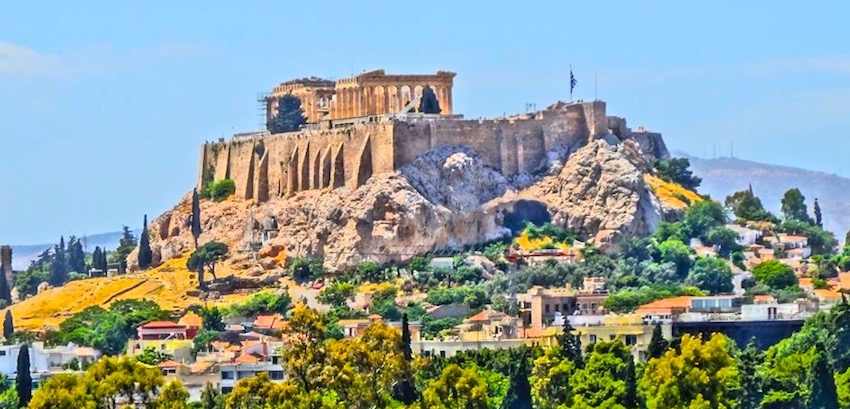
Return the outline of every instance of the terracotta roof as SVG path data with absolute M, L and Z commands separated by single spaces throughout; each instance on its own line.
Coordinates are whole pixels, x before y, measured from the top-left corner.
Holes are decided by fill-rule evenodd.
M 465 320 L 465 321 L 470 322 L 487 322 L 491 320 L 493 316 L 499 316 L 504 314 L 500 312 L 488 309 L 487 309 Z
M 372 320 L 380 320 L 384 318 L 381 315 L 377 314 L 372 314 L 368 316 L 367 319 Z
M 215 365 L 215 362 L 202 361 L 198 361 L 190 366 L 190 372 L 195 374 L 199 373 L 203 373 L 207 371 Z
M 784 235 L 780 234 L 780 239 L 785 242 L 796 242 L 805 241 L 808 239 L 806 236 L 792 235 L 788 235 L 782 236 Z
M 644 305 L 638 308 L 634 313 L 641 314 L 648 314 L 662 312 L 668 313 L 675 309 L 689 309 L 691 304 L 692 297 L 688 296 L 680 296 L 678 297 L 668 298 L 655 301 Z
M 812 279 L 813 278 L 804 277 L 802 277 L 798 279 L 798 285 L 801 287 L 809 287 L 813 286 Z
M 157 365 L 160 368 L 175 368 L 181 366 L 182 364 L 178 362 L 172 360 L 168 360 Z
M 141 328 L 146 329 L 169 328 L 185 328 L 185 326 L 180 324 L 169 321 L 153 321 L 142 325 Z
M 216 350 L 223 350 L 229 347 L 231 345 L 227 342 L 221 341 L 212 341 L 211 346 Z
M 234 362 L 239 363 L 256 363 L 260 361 L 259 359 L 249 354 L 244 354 L 246 355 L 241 355 L 234 360 Z
M 275 328 L 275 324 L 281 321 L 281 316 L 277 314 L 272 315 L 261 315 L 256 317 L 253 324 L 255 328 L 268 329 Z
M 842 300 L 842 294 L 838 292 L 832 290 L 822 289 L 814 289 L 814 293 L 818 299 L 823 300 Z
M 843 272 L 838 274 L 839 282 L 839 286 L 841 289 L 850 290 L 850 272 Z
M 769 303 L 770 302 L 775 302 L 775 298 L 773 296 L 769 295 L 755 295 L 754 297 L 754 301 L 757 302 Z
M 192 327 L 199 328 L 202 326 L 202 318 L 194 312 L 188 311 L 178 322 L 178 324 L 184 325 L 188 327 Z

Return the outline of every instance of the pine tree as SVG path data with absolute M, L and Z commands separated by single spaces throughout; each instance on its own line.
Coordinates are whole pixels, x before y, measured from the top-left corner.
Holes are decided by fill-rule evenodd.
M 658 358 L 665 354 L 669 347 L 669 343 L 663 336 L 662 328 L 660 323 L 657 323 L 653 331 L 652 338 L 647 350 L 647 359 Z
M 626 394 L 624 398 L 624 403 L 627 408 L 637 408 L 641 407 L 638 396 L 637 389 L 637 383 L 635 363 L 633 356 L 629 355 L 627 358 L 627 365 L 625 377 Z
M 26 343 L 21 345 L 17 361 L 16 388 L 19 399 L 19 407 L 24 408 L 29 404 L 32 396 L 32 379 L 30 369 L 30 363 L 29 344 Z
M 4 317 L 3 326 L 3 335 L 6 340 L 10 340 L 15 332 L 13 318 L 11 311 L 7 309 Z
M 105 247 L 102 251 L 101 257 L 99 263 L 100 267 L 103 272 L 104 276 L 106 276 L 108 272 L 109 265 L 108 260 L 108 251 Z
M 759 350 L 753 337 L 750 341 L 745 349 L 740 352 L 737 357 L 737 361 L 740 375 L 741 390 L 740 397 L 740 409 L 758 409 L 763 397 L 762 380 L 756 369 L 764 362 L 764 356 L 761 350 Z
M 201 225 L 201 214 L 199 202 L 199 195 L 196 187 L 193 191 L 192 202 L 192 212 L 190 218 L 191 225 L 191 229 L 196 249 L 198 248 L 198 243 L 199 237 L 202 232 Z
M 838 402 L 837 391 L 834 378 L 834 370 L 826 354 L 826 348 L 820 341 L 814 348 L 818 352 L 812 364 L 812 368 L 808 386 L 810 393 L 807 404 L 807 409 L 824 409 L 839 408 Z
M 200 406 L 203 409 L 218 409 L 217 402 L 216 402 L 219 395 L 218 391 L 211 383 L 207 382 L 204 387 L 201 393 Z
M 289 94 L 285 94 L 277 99 L 278 106 L 276 115 L 267 121 L 267 129 L 272 133 L 277 133 L 298 131 L 302 125 L 306 124 L 307 119 L 304 115 L 301 105 L 301 100 L 296 96 Z
M 822 217 L 822 213 L 817 197 L 814 201 L 813 210 L 815 217 L 815 224 L 819 227 L 823 228 Z
M 404 358 L 406 362 L 411 362 L 412 360 L 411 335 L 409 327 L 408 315 L 407 312 L 404 312 L 402 318 L 402 345 Z
M 145 270 L 149 268 L 152 262 L 152 252 L 150 247 L 147 217 L 148 216 L 144 215 L 143 222 L 143 228 L 141 234 L 139 243 L 138 262 L 140 269 Z
M 5 302 L 6 306 L 12 305 L 11 290 L 11 285 L 8 281 L 5 273 L 6 269 L 6 265 L 0 264 L 0 298 Z
M 581 342 L 580 338 L 573 333 L 574 329 L 567 318 L 565 316 L 563 331 L 558 337 L 558 342 L 562 349 L 563 357 L 572 361 L 577 368 L 582 368 L 584 364 L 582 352 Z

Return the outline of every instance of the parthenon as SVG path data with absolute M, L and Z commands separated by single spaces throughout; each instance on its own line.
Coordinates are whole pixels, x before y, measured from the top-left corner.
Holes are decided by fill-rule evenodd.
M 334 81 L 313 77 L 293 80 L 282 83 L 273 89 L 266 101 L 266 113 L 268 120 L 276 114 L 277 106 L 277 98 L 287 94 L 292 94 L 300 99 L 302 108 L 309 123 L 316 123 L 320 121 L 388 114 L 398 112 L 422 93 L 423 89 L 427 86 L 433 90 L 441 108 L 440 115 L 452 116 L 452 90 L 455 73 L 446 71 L 439 71 L 432 75 L 387 75 L 383 69 L 379 69 L 362 73 L 355 76 Z

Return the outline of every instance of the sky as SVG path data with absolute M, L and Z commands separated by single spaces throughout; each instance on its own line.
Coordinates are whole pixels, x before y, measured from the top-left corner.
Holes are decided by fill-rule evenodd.
M 334 79 L 381 67 L 389 73 L 430 73 L 440 70 L 455 71 L 454 110 L 470 119 L 522 112 L 527 102 L 542 108 L 558 100 L 567 100 L 570 65 L 578 82 L 574 98 L 607 100 L 609 115 L 625 116 L 630 127 L 643 126 L 663 134 L 669 148 L 704 157 L 731 154 L 746 159 L 796 166 L 849 176 L 847 131 L 850 122 L 850 2 L 763 2 L 729 1 L 695 2 L 483 1 L 212 1 L 76 1 L 71 9 L 65 1 L 0 2 L 0 242 L 18 244 L 53 242 L 61 235 L 83 235 L 120 230 L 123 224 L 139 229 L 144 213 L 152 218 L 171 208 L 197 181 L 199 146 L 205 142 L 262 126 L 256 98 L 284 80 L 314 75 Z

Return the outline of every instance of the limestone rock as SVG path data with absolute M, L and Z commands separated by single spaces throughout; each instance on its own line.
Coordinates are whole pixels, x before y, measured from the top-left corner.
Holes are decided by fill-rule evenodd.
M 265 271 L 278 269 L 287 257 L 306 255 L 323 256 L 327 269 L 336 270 L 365 261 L 404 262 L 416 254 L 483 243 L 503 237 L 522 219 L 549 220 L 580 234 L 583 239 L 604 246 L 624 235 L 647 234 L 672 210 L 663 208 L 645 184 L 643 176 L 649 169 L 649 163 L 637 142 L 612 138 L 591 141 L 582 146 L 568 146 L 552 152 L 543 172 L 507 180 L 498 172 L 487 167 L 472 149 L 462 146 L 446 146 L 427 153 L 397 172 L 376 174 L 354 191 L 344 188 L 304 191 L 289 197 L 275 198 L 259 204 L 252 200 L 230 199 L 219 203 L 203 200 L 201 204 L 202 226 L 201 244 L 212 240 L 224 242 L 232 249 L 229 261 L 234 269 L 250 270 L 259 265 Z M 154 220 L 150 227 L 155 233 L 150 246 L 162 261 L 187 255 L 195 248 L 188 224 L 191 195 L 186 195 L 175 208 Z M 270 225 L 269 220 L 274 220 L 275 236 L 262 240 Z M 135 251 L 129 259 L 130 269 L 136 268 Z

